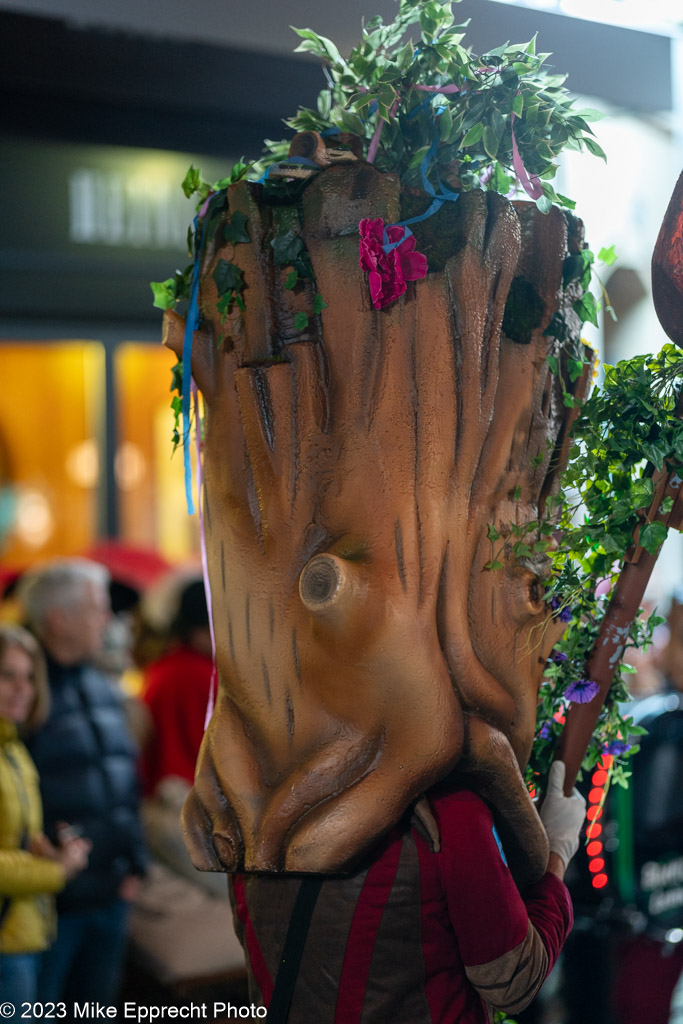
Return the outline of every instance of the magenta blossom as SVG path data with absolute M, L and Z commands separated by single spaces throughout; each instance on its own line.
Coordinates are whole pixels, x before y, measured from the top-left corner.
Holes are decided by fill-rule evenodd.
M 406 291 L 406 282 L 425 278 L 427 271 L 427 261 L 425 255 L 414 251 L 416 242 L 414 236 L 405 237 L 405 227 L 394 225 L 385 228 L 389 244 L 401 242 L 389 252 L 384 252 L 384 223 L 382 217 L 374 219 L 365 218 L 360 221 L 359 228 L 360 235 L 359 258 L 361 269 L 367 272 L 371 298 L 374 308 L 380 309 L 392 302 Z
M 574 703 L 583 704 L 590 702 L 599 691 L 599 685 L 594 681 L 587 679 L 578 679 L 573 682 L 565 689 L 564 694 L 566 698 Z

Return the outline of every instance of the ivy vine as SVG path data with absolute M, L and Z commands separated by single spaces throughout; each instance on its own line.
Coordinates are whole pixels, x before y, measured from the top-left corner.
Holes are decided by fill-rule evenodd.
M 568 624 L 546 667 L 539 700 L 536 736 L 527 773 L 528 782 L 536 789 L 546 776 L 563 723 L 564 715 L 577 682 L 584 682 L 585 667 L 637 526 L 639 544 L 651 554 L 656 554 L 668 533 L 664 523 L 643 518 L 654 499 L 653 469 L 683 476 L 683 426 L 679 406 L 683 377 L 683 352 L 669 343 L 656 355 L 641 355 L 605 368 L 604 382 L 583 405 L 572 429 L 573 444 L 558 494 L 549 499 L 546 520 L 524 527 L 525 537 L 516 542 L 527 549 L 544 550 L 552 560 L 554 573 L 545 596 L 555 615 Z M 626 768 L 628 758 L 637 752 L 641 730 L 621 708 L 630 699 L 626 678 L 633 668 L 620 663 L 582 766 L 589 771 L 604 753 L 613 756 L 611 781 L 623 785 L 631 773 Z M 652 641 L 653 629 L 665 620 L 655 614 L 633 621 L 625 646 L 645 650 Z M 667 497 L 659 507 L 663 513 L 670 511 L 674 501 Z M 559 547 L 550 538 L 560 537 Z

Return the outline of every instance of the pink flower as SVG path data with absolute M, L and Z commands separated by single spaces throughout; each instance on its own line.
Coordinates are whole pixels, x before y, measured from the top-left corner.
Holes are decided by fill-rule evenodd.
M 384 251 L 384 223 L 382 217 L 374 219 L 363 218 L 359 223 L 360 241 L 359 252 L 361 269 L 367 272 L 371 298 L 374 308 L 380 309 L 392 302 L 406 291 L 406 282 L 425 278 L 427 271 L 427 261 L 425 255 L 414 251 L 416 242 L 414 236 L 405 237 L 405 228 L 394 224 L 386 229 L 389 243 L 401 242 L 388 253 Z

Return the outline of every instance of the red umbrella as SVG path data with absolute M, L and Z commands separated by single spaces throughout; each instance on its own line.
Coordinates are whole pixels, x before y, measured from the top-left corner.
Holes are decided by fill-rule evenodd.
M 107 567 L 113 580 L 130 585 L 139 591 L 145 590 L 161 576 L 172 568 L 171 564 L 156 551 L 112 540 L 106 540 L 98 543 L 84 553 L 84 557 L 99 562 Z

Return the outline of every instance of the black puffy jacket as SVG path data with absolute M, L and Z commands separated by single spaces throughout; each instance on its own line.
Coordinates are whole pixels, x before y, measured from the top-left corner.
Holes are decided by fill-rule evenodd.
M 120 883 L 127 874 L 144 874 L 146 860 L 138 811 L 139 799 L 136 748 L 130 736 L 121 700 L 111 682 L 100 671 L 89 665 L 63 666 L 48 658 L 51 701 L 50 716 L 45 724 L 27 743 L 39 773 L 46 834 L 54 841 L 56 822 L 66 821 L 92 842 L 88 868 L 69 883 L 58 899 L 58 908 L 61 912 L 102 906 L 116 899 Z

